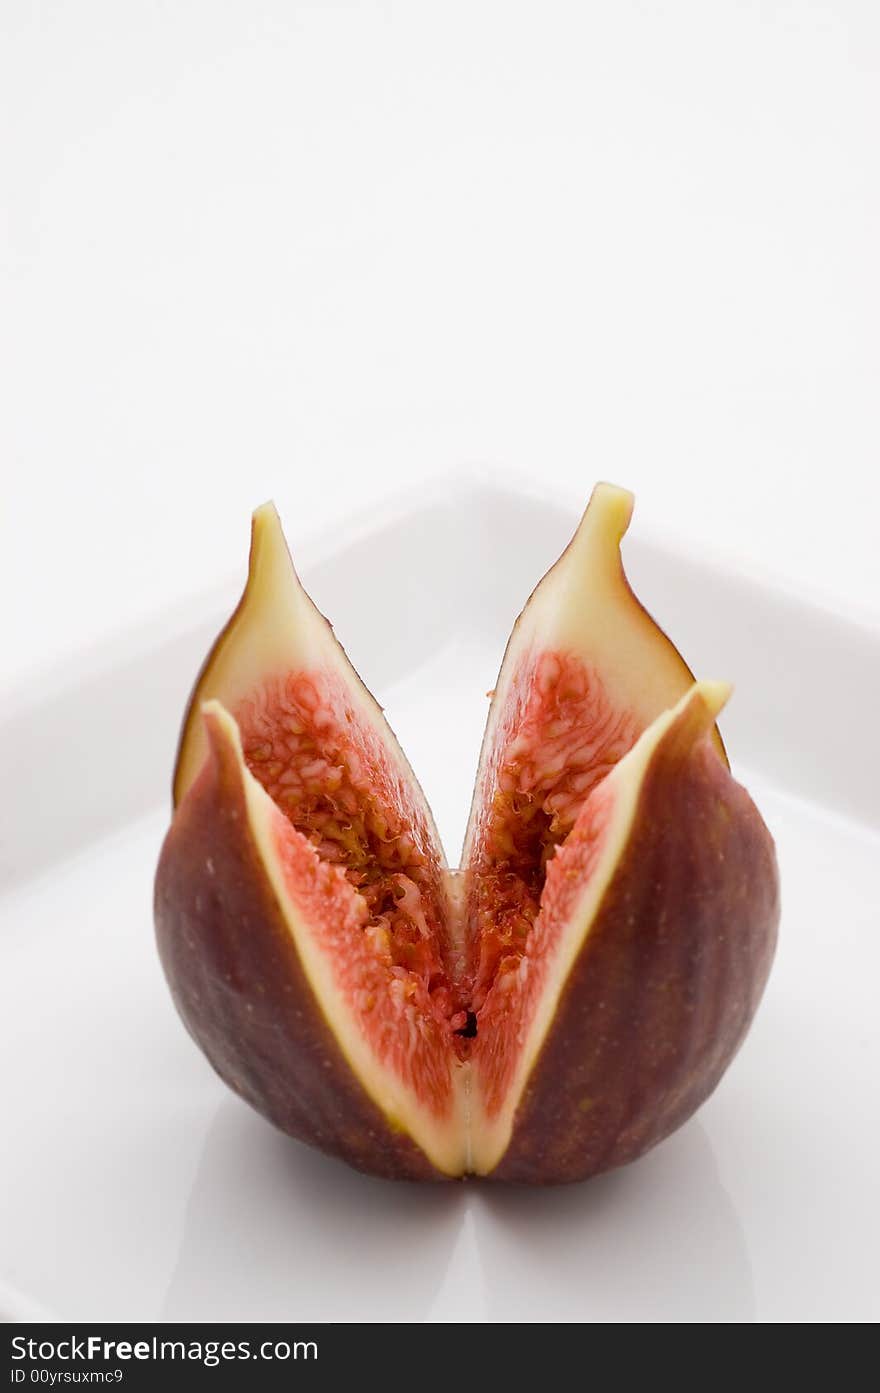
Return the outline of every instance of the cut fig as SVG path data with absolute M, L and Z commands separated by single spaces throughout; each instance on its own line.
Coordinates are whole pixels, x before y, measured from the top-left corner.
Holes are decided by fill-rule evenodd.
M 490 709 L 459 877 L 450 872 L 425 798 L 384 717 L 296 577 L 273 507 L 254 514 L 249 578 L 242 600 L 204 665 L 185 716 L 174 780 L 175 811 L 156 875 L 156 922 L 160 955 L 180 1015 L 221 1078 L 281 1129 L 376 1175 L 420 1179 L 475 1174 L 533 1184 L 577 1180 L 634 1159 L 679 1126 L 715 1087 L 748 1029 L 770 969 L 780 910 L 773 841 L 750 797 L 732 778 L 714 722 L 729 693 L 724 684 L 699 682 L 629 590 L 618 549 L 633 508 L 629 493 L 600 484 L 568 549 L 535 590 L 512 633 Z

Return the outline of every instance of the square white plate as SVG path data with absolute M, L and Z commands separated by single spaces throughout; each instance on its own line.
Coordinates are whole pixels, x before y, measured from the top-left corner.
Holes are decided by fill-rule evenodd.
M 880 803 L 875 723 L 880 704 L 880 635 L 640 538 L 638 513 L 624 552 L 633 586 L 700 676 L 733 678 L 738 688 L 722 723 L 735 772 L 753 791 L 779 843 L 784 909 L 778 960 L 752 1033 L 715 1095 L 678 1134 L 630 1168 L 573 1188 L 531 1192 L 475 1183 L 428 1187 L 389 1184 L 364 1177 L 279 1135 L 223 1088 L 176 1019 L 154 952 L 151 916 L 152 874 L 168 815 L 167 793 L 179 715 L 198 664 L 234 600 L 234 585 L 58 672 L 0 712 L 3 806 L 0 812 L 0 1086 L 5 1124 L 0 1199 L 0 1312 L 71 1319 L 634 1321 L 869 1320 L 880 1315 L 876 1270 L 880 1223 L 877 1195 Z M 307 584 L 389 716 L 425 788 L 453 862 L 461 842 L 487 702 L 510 626 L 533 585 L 568 540 L 577 511 L 478 481 L 354 524 L 321 544 L 298 548 L 294 518 L 287 529 Z

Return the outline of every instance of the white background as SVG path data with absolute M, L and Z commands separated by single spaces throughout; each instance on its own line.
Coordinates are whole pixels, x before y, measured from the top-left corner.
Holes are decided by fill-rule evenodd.
M 487 463 L 584 498 L 597 476 L 628 484 L 639 494 L 638 523 L 854 613 L 880 619 L 878 369 L 880 365 L 880 6 L 866 2 L 720 3 L 321 3 L 3 0 L 0 15 L 2 261 L 0 265 L 0 584 L 4 594 L 2 683 L 19 688 L 67 652 L 122 631 L 243 565 L 249 508 L 274 494 L 294 543 L 351 511 L 444 472 Z

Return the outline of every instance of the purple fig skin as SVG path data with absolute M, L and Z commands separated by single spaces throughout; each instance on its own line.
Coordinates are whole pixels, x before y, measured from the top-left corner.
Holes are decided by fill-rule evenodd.
M 405 1133 L 394 1130 L 354 1076 L 320 1008 L 305 975 L 288 928 L 268 880 L 248 822 L 240 773 L 229 753 L 215 743 L 211 757 L 177 811 L 162 848 L 155 885 L 155 920 L 159 954 L 178 1012 L 189 1031 L 225 1083 L 280 1130 L 365 1172 L 392 1179 L 446 1180 Z
M 730 775 L 706 737 L 693 741 L 699 714 L 690 703 L 662 737 L 645 772 L 628 841 L 558 1003 L 556 1013 L 516 1113 L 511 1143 L 489 1178 L 532 1185 L 578 1181 L 635 1160 L 682 1125 L 715 1088 L 742 1043 L 762 995 L 774 955 L 780 910 L 778 874 L 773 840 L 749 795 Z

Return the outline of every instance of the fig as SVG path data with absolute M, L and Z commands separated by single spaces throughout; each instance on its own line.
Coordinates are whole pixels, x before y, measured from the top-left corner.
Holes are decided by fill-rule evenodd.
M 174 777 L 174 813 L 156 871 L 155 912 L 159 954 L 179 1015 L 215 1069 L 231 1088 L 283 1131 L 369 1172 L 389 1178 L 440 1179 L 472 1174 L 533 1185 L 575 1181 L 633 1160 L 679 1127 L 714 1089 L 748 1030 L 771 968 L 779 915 L 779 886 L 773 840 L 752 800 L 731 774 L 715 721 L 731 690 L 720 682 L 699 682 L 633 594 L 621 565 L 620 544 L 632 514 L 632 495 L 598 484 L 572 542 L 534 591 L 513 630 L 492 698 L 459 872 L 449 870 L 427 801 L 387 722 L 296 574 L 273 506 L 254 513 L 248 578 L 241 602 L 202 667 L 184 718 Z

